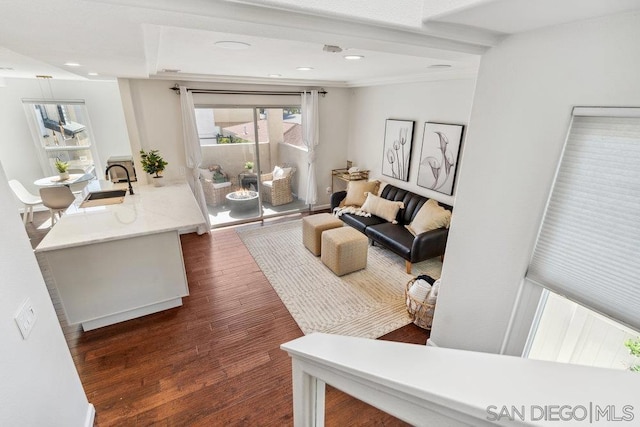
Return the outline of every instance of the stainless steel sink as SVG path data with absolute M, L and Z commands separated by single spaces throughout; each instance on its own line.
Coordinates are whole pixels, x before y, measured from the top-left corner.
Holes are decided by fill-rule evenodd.
M 95 191 L 88 194 L 80 205 L 81 208 L 99 206 L 113 204 L 118 204 L 123 202 L 126 195 L 127 191 L 126 189 L 118 189 L 120 190 L 115 190 Z
M 95 200 L 111 198 L 120 197 L 125 197 L 127 190 L 116 190 L 98 191 L 89 193 L 85 200 L 85 201 L 90 200 Z

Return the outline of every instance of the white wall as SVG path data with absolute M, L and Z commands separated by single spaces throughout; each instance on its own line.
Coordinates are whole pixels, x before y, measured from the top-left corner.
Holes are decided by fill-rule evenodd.
M 2 282 L 0 289 L 0 342 L 2 348 L 0 358 L 0 426 L 81 426 L 91 420 L 92 406 L 88 403 L 33 252 L 21 220 L 13 206 L 12 197 L 3 168 L 0 163 L 0 275 Z M 37 316 L 36 322 L 28 339 L 24 341 L 13 318 L 27 297 L 31 300 Z
M 467 125 L 471 110 L 475 80 L 471 78 L 462 79 L 389 85 L 354 89 L 351 98 L 351 119 L 349 129 L 348 159 L 353 161 L 353 165 L 370 170 L 370 178 L 378 178 L 395 185 L 428 197 L 453 205 L 455 196 L 448 196 L 416 185 L 425 121 L 432 122 L 460 124 Z M 411 163 L 408 182 L 381 175 L 385 125 L 385 120 L 391 118 L 415 121 Z M 460 164 L 458 171 L 464 168 L 464 164 Z M 335 167 L 345 167 L 344 163 Z
M 179 97 L 170 88 L 175 83 L 171 81 L 153 80 L 121 79 L 120 83 L 129 129 L 135 128 L 138 136 L 132 137 L 132 151 L 137 153 L 136 139 L 139 138 L 139 145 L 144 149 L 158 149 L 169 164 L 163 175 L 170 180 L 184 180 L 180 170 L 185 167 L 186 163 L 182 138 L 182 123 Z M 346 161 L 349 106 L 348 90 L 337 88 L 327 88 L 329 94 L 319 99 L 320 121 L 320 143 L 317 156 L 318 205 L 329 204 L 329 198 L 324 189 L 330 185 L 331 168 L 342 166 Z M 181 82 L 188 87 L 251 90 L 273 90 L 296 91 L 299 87 L 258 86 L 254 85 L 232 85 L 197 82 Z M 224 100 L 221 106 L 231 106 L 233 100 L 242 105 L 266 105 L 260 100 L 265 98 L 248 96 L 234 97 L 228 95 L 220 98 Z M 194 96 L 194 102 L 199 105 L 202 101 Z M 306 164 L 304 169 L 296 172 L 306 175 Z M 284 99 L 280 105 L 287 105 L 288 101 Z M 139 159 L 136 153 L 134 160 L 139 163 Z
M 0 133 L 3 137 L 0 146 L 0 160 L 3 164 L 8 179 L 19 179 L 32 193 L 37 194 L 38 190 L 32 183 L 43 176 L 36 149 L 23 106 L 22 99 L 49 99 L 51 95 L 48 83 L 35 79 L 14 79 L 6 78 L 6 87 L 0 89 Z M 130 154 L 130 146 L 127 134 L 118 86 L 115 81 L 84 81 L 52 80 L 51 87 L 53 94 L 56 99 L 85 101 L 99 156 L 103 169 L 109 156 Z
M 436 310 L 430 341 L 440 346 L 491 352 L 499 352 L 508 326 L 517 291 L 532 251 L 547 197 L 567 131 L 573 106 L 640 106 L 640 50 L 637 45 L 640 35 L 640 15 L 636 13 L 549 28 L 510 37 L 487 53 L 482 60 L 458 184 L 457 195 L 442 277 L 443 283 Z M 515 355 L 521 351 L 527 329 L 517 328 L 518 334 L 510 338 L 518 345 L 511 345 L 507 352 Z M 528 308 L 537 301 L 532 297 Z

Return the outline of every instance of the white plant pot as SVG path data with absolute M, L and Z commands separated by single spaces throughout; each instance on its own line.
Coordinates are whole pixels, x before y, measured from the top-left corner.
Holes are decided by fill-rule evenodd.
M 67 180 L 71 177 L 70 176 L 69 172 L 60 172 L 59 175 L 59 177 L 61 181 Z
M 164 177 L 160 176 L 158 177 L 154 177 L 152 178 L 153 186 L 155 187 L 159 187 L 163 186 L 163 182 L 162 178 Z

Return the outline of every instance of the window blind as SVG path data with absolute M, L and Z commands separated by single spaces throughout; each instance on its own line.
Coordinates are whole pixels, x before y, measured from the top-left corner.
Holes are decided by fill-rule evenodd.
M 627 325 L 636 330 L 640 329 L 640 108 L 575 108 L 567 139 L 534 251 L 526 277 L 535 283 Z

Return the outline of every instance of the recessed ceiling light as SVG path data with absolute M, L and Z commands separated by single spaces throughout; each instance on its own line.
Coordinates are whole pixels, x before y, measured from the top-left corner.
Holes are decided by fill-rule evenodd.
M 215 45 L 219 47 L 224 49 L 235 50 L 241 50 L 249 48 L 251 45 L 247 43 L 236 41 L 217 41 L 219 42 L 215 42 Z
M 346 55 L 343 57 L 347 60 L 359 60 L 364 58 L 364 56 L 360 55 Z
M 73 62 L 67 62 L 63 65 L 71 67 L 79 67 L 80 65 L 79 63 Z
M 12 67 L 0 67 L 0 70 L 7 71 L 12 71 L 15 69 Z
M 165 69 L 167 68 L 163 69 L 162 68 L 161 72 L 166 73 L 177 73 L 181 71 L 180 69 Z
M 429 66 L 430 69 L 439 69 L 449 68 L 453 67 L 449 64 L 434 64 Z
M 98 76 L 98 73 L 94 72 L 89 72 L 88 75 L 91 76 Z
M 301 67 L 297 67 L 296 70 L 301 71 L 309 71 L 314 69 L 311 67 L 303 66 Z
M 280 74 L 269 74 L 268 76 L 273 78 L 277 78 L 283 76 Z

